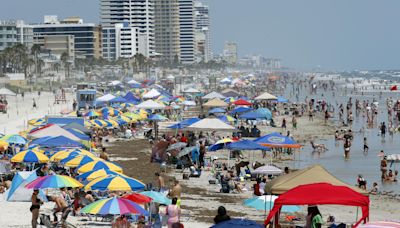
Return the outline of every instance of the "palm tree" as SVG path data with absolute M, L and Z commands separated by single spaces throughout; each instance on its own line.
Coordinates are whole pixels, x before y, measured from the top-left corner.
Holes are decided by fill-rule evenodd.
M 133 60 L 134 60 L 133 63 L 133 68 L 138 71 L 142 71 L 144 69 L 146 62 L 146 58 L 143 54 L 139 53 L 138 53 L 134 55 Z
M 64 66 L 65 73 L 65 77 L 66 79 L 69 78 L 70 65 L 69 61 L 69 57 L 68 53 L 64 52 L 63 52 L 60 58 Z
M 34 44 L 31 48 L 31 54 L 33 55 L 35 64 L 35 72 L 37 76 L 38 74 L 38 67 L 39 69 L 38 63 L 39 65 L 38 61 L 39 55 L 41 51 L 41 46 L 38 44 Z
M 53 64 L 53 70 L 55 70 L 58 74 L 61 65 L 59 65 L 61 64 L 57 62 Z

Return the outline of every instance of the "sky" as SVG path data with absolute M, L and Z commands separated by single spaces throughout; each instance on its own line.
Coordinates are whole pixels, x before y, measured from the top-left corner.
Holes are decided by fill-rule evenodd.
M 400 31 L 399 27 L 400 15 L 398 11 L 400 7 L 400 1 L 395 0 L 273 0 L 202 0 L 210 6 L 212 26 L 211 30 L 213 53 L 221 53 L 225 41 L 232 41 L 237 42 L 240 56 L 252 54 L 281 58 L 284 65 L 300 69 L 313 69 L 317 67 L 327 70 L 400 69 Z M 61 18 L 68 16 L 79 16 L 88 22 L 99 22 L 99 10 L 100 0 L 0 0 L 0 19 L 22 19 L 28 22 L 41 22 L 44 15 L 57 15 Z

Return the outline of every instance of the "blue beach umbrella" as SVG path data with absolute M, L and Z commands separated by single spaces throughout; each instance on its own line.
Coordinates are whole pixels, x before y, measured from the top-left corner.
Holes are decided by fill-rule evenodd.
M 262 195 L 264 196 L 253 197 L 255 198 L 246 199 L 243 204 L 246 206 L 254 208 L 257 210 L 261 210 L 268 211 L 272 209 L 273 208 L 275 199 L 279 197 L 271 195 L 270 195 Z M 283 206 L 281 210 L 282 212 L 287 213 L 292 213 L 296 212 L 300 210 L 300 208 L 301 207 L 289 205 L 291 206 Z
M 233 142 L 229 144 L 227 144 L 226 148 L 232 150 L 268 150 L 269 152 L 270 148 L 263 146 L 253 141 L 249 140 L 240 140 L 242 141 Z
M 252 220 L 242 219 L 231 219 L 214 225 L 210 228 L 264 228 L 264 226 L 260 224 L 259 224 Z
M 225 109 L 219 108 L 214 108 L 210 110 L 209 109 L 208 113 L 224 113 L 227 111 Z
M 20 135 L 16 134 L 11 134 L 13 135 L 7 135 L 1 138 L 0 140 L 3 141 L 14 144 L 25 144 L 29 141 Z
M 299 144 L 294 140 L 286 136 L 284 136 L 279 133 L 275 132 L 264 136 L 261 136 L 253 141 L 264 146 L 270 147 L 273 148 L 299 148 L 302 146 Z
M 285 98 L 281 96 L 278 96 L 277 98 L 277 102 L 284 103 L 288 102 L 288 99 Z
M 167 128 L 176 129 L 182 129 L 195 123 L 201 120 L 200 118 L 188 118 L 190 119 L 186 119 L 178 123 L 167 127 Z
M 157 121 L 164 121 L 169 119 L 161 115 L 157 114 L 153 114 L 149 116 L 148 119 L 148 120 Z
M 147 196 L 151 198 L 152 198 L 153 202 L 166 205 L 170 205 L 172 202 L 172 200 L 166 197 L 166 196 L 159 192 L 153 191 L 142 191 L 144 192 L 140 192 L 140 194 Z

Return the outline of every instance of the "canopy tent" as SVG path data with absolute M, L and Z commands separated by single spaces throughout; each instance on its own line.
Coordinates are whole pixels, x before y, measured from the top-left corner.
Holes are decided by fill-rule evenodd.
M 110 86 L 116 86 L 121 84 L 123 82 L 116 80 L 112 81 L 107 84 Z
M 50 136 L 50 137 L 63 136 L 70 139 L 75 141 L 79 141 L 81 139 L 72 133 L 66 130 L 55 124 L 48 124 L 44 126 L 34 130 L 29 133 L 29 136 L 33 138 L 40 138 Z
M 164 104 L 158 103 L 152 100 L 148 100 L 146 101 L 145 101 L 137 105 L 136 107 L 140 109 L 149 109 L 153 110 L 158 109 L 165 109 L 166 106 Z
M 212 92 L 208 94 L 203 97 L 203 99 L 216 99 L 214 98 L 224 99 L 225 97 L 225 96 L 217 92 Z
M 0 88 L 0 95 L 7 96 L 16 96 L 16 94 L 10 90 L 4 87 L 5 88 Z
M 278 175 L 282 173 L 282 170 L 274 166 L 270 165 L 265 165 L 260 167 L 259 167 L 252 172 L 252 174 L 256 174 L 269 175 Z
M 33 194 L 33 189 L 29 189 L 25 188 L 26 185 L 36 179 L 37 179 L 36 171 L 32 171 L 30 172 L 26 171 L 22 171 L 16 173 L 12 181 L 11 187 L 7 191 L 5 195 L 6 195 L 6 200 L 8 201 L 21 202 L 31 202 L 32 192 Z M 39 189 L 40 198 L 45 201 L 45 195 L 43 191 Z
M 278 96 L 277 98 L 277 102 L 283 103 L 287 103 L 289 100 L 281 96 Z
M 247 140 L 240 140 L 242 141 L 233 142 L 227 145 L 226 148 L 232 150 L 268 150 L 269 152 L 270 148 L 266 147 L 254 142 L 255 141 Z
M 226 97 L 239 97 L 241 94 L 238 92 L 232 89 L 226 89 L 222 91 L 221 94 Z
M 136 104 L 141 101 L 140 100 L 140 99 L 135 96 L 132 92 L 128 92 L 123 98 L 124 98 L 129 102 Z
M 72 140 L 64 136 L 58 136 L 56 137 L 45 137 L 46 139 L 42 141 L 38 142 L 33 142 L 30 144 L 34 144 L 39 145 L 43 147 L 56 147 L 71 148 L 76 147 L 80 148 L 84 148 L 85 146 L 79 142 Z
M 378 221 L 374 222 L 369 222 L 365 224 L 360 225 L 359 227 L 362 228 L 400 228 L 400 224 L 399 222 L 389 221 Z
M 80 131 L 86 134 L 89 134 L 91 131 L 82 125 L 75 122 L 73 122 L 69 124 L 63 126 L 62 128 L 67 130 L 68 129 L 75 129 Z
M 71 133 L 77 137 L 81 140 L 90 141 L 90 136 L 86 135 L 85 133 L 80 131 L 76 129 L 67 129 L 67 131 Z
M 304 169 L 300 170 L 278 177 L 267 183 L 265 189 L 267 193 L 277 195 L 282 194 L 293 188 L 303 184 L 309 184 L 318 183 L 322 182 L 332 184 L 338 186 L 345 186 L 350 188 L 364 195 L 368 195 L 369 194 L 365 191 L 347 184 L 338 179 L 321 166 L 319 165 L 315 165 Z
M 196 102 L 191 100 L 186 100 L 182 102 L 182 105 L 187 106 L 196 106 Z
M 128 80 L 127 84 L 141 84 L 133 79 L 129 81 Z
M 239 116 L 239 118 L 244 119 L 249 119 L 253 120 L 258 119 L 272 119 L 272 114 L 270 110 L 266 108 L 259 108 L 259 109 L 247 112 Z
M 187 127 L 188 130 L 207 131 L 235 131 L 235 127 L 232 126 L 227 124 L 224 122 L 216 118 L 205 118 Z
M 212 108 L 213 107 L 227 107 L 228 105 L 228 104 L 218 98 L 214 98 L 216 99 L 213 99 L 203 104 L 204 107 Z
M 262 136 L 254 140 L 254 142 L 258 143 L 264 146 L 267 146 L 273 148 L 299 148 L 302 146 L 292 139 L 286 136 L 281 135 L 280 133 L 275 132 L 264 136 Z
M 189 88 L 183 91 L 185 92 L 182 93 L 190 93 L 188 94 L 193 93 L 198 93 L 202 92 L 197 89 L 193 88 Z
M 267 92 L 264 93 L 254 98 L 254 100 L 276 100 L 277 98 L 277 97 Z
M 212 113 L 224 113 L 227 111 L 225 109 L 221 108 L 214 108 L 210 110 L 207 112 L 211 114 Z
M 107 102 L 115 98 L 115 96 L 111 94 L 107 94 L 105 95 L 100 97 L 96 99 L 96 101 L 103 102 Z
M 254 110 L 252 108 L 244 107 L 238 107 L 234 109 L 230 112 L 231 114 L 242 113 Z
M 251 103 L 250 102 L 243 99 L 240 99 L 233 102 L 234 105 L 242 105 L 249 106 L 253 104 Z
M 353 227 L 357 227 L 362 221 L 366 222 L 369 216 L 369 197 L 361 194 L 348 187 L 344 186 L 338 186 L 327 183 L 314 183 L 312 184 L 300 185 L 289 190 L 285 193 L 279 196 L 274 202 L 274 206 L 270 212 L 266 220 L 265 219 L 265 224 L 269 224 L 269 223 L 274 216 L 276 216 L 275 226 L 279 223 L 278 218 L 279 212 L 283 205 L 343 205 L 361 207 L 362 212 L 362 216 Z
M 232 80 L 230 78 L 226 77 L 220 81 L 220 83 L 227 84 L 231 84 Z
M 114 98 L 109 101 L 111 103 L 123 103 L 128 102 L 126 99 L 120 96 Z
M 167 127 L 167 128 L 176 129 L 182 129 L 189 126 L 190 125 L 195 123 L 201 120 L 198 118 L 188 118 L 190 119 L 186 119 L 180 122 L 173 125 Z
M 144 98 L 148 99 L 155 98 L 161 95 L 161 93 L 155 89 L 153 89 L 149 91 L 143 95 L 143 99 Z
M 235 218 L 236 219 L 232 219 L 222 222 L 221 222 L 212 226 L 211 228 L 264 228 L 264 226 L 259 224 L 254 221 L 245 219 L 241 219 Z

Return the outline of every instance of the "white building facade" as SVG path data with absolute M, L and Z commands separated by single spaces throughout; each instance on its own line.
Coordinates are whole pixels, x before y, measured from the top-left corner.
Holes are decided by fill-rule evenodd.
M 194 27 L 195 25 L 194 4 L 194 0 L 179 0 L 179 15 L 180 37 L 180 62 L 183 64 L 190 64 L 194 63 L 195 59 L 195 31 Z
M 102 51 L 104 59 L 110 60 L 115 60 L 121 58 L 132 58 L 135 54 L 139 53 L 139 44 L 138 29 L 129 26 L 123 23 L 118 23 L 120 24 L 115 24 L 113 28 L 103 28 L 102 35 L 103 50 Z
M 124 24 L 124 27 L 131 27 L 136 33 L 136 40 L 138 49 L 136 51 L 147 57 L 152 57 L 154 53 L 154 3 L 150 0 L 101 0 L 101 24 L 103 31 L 114 29 L 114 24 Z M 109 44 L 103 42 L 103 49 L 108 48 Z
M 207 62 L 212 59 L 210 28 L 210 24 L 209 7 L 198 1 L 196 1 L 194 6 L 195 22 L 195 62 Z
M 24 45 L 29 49 L 32 47 L 33 43 L 33 27 L 24 23 L 21 19 L 16 21 L 0 21 L 0 51 L 1 51 L 8 47 L 11 47 L 19 43 Z

